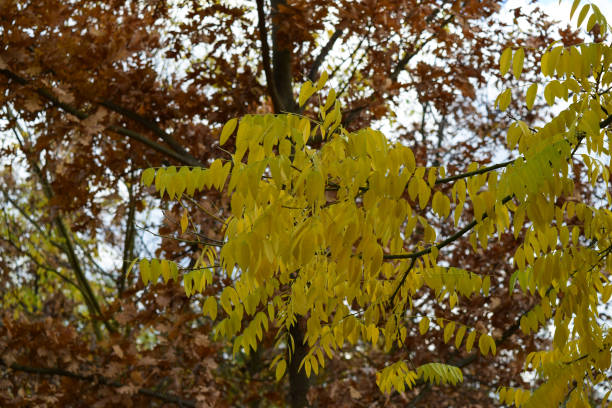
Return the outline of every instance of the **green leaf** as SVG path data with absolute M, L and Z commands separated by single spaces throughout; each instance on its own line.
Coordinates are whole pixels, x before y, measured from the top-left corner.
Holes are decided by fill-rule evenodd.
M 222 147 L 223 146 L 230 136 L 234 131 L 237 125 L 237 118 L 233 118 L 228 121 L 224 126 L 221 132 L 219 143 Z
M 507 47 L 502 53 L 500 60 L 500 70 L 501 76 L 504 76 L 508 71 L 510 67 L 510 63 L 512 56 L 512 49 L 511 47 Z

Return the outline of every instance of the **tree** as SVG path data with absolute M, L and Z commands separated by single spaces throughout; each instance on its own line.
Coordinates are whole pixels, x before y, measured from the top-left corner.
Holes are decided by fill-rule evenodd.
M 317 120 L 297 114 L 246 116 L 228 121 L 220 133 L 221 146 L 235 133 L 235 151 L 229 159 L 216 159 L 209 168 L 148 168 L 141 179 L 172 200 L 213 188 L 231 196 L 231 210 L 223 224 L 225 238 L 220 251 L 205 249 L 184 281 L 186 293 L 202 292 L 213 279 L 213 271 L 221 268 L 234 283 L 224 288 L 219 297 L 207 296 L 203 309 L 214 321 L 223 309 L 214 333 L 232 340 L 234 351 L 255 352 L 265 331 L 276 331 L 278 348 L 288 348 L 288 360 L 280 351 L 272 362 L 279 381 L 288 367 L 297 365 L 309 377 L 325 367 L 326 360 L 347 344 L 369 343 L 387 352 L 403 346 L 411 328 L 427 334 L 433 320 L 446 344 L 454 338 L 454 348 L 470 353 L 475 344 L 483 356 L 496 355 L 497 347 L 509 333 L 492 336 L 487 328 L 471 327 L 455 319 L 429 315 L 428 308 L 416 307 L 425 287 L 452 310 L 460 298 L 469 300 L 478 291 L 488 298 L 491 285 L 499 285 L 495 276 L 478 274 L 453 265 L 438 255 L 467 233 L 474 252 L 489 245 L 489 240 L 512 230 L 515 239 L 522 238 L 512 257 L 516 268 L 509 281 L 510 294 L 517 287 L 535 300 L 515 324 L 525 335 L 536 334 L 542 324 L 554 327 L 552 348 L 530 352 L 525 361 L 526 371 L 536 370 L 545 383 L 533 390 L 499 387 L 500 401 L 519 406 L 586 405 L 595 386 L 609 379 L 612 331 L 600 322 L 600 310 L 612 294 L 609 278 L 612 267 L 612 198 L 609 189 L 612 144 L 607 129 L 612 122 L 610 96 L 612 49 L 600 42 L 569 46 L 560 45 L 546 51 L 541 60 L 542 75 L 551 77 L 544 89 L 544 98 L 551 107 L 558 97 L 570 104 L 542 127 L 530 128 L 523 120 L 515 120 L 508 129 L 507 146 L 519 154 L 515 159 L 487 167 L 468 165 L 467 172 L 447 177 L 444 166 L 418 167 L 412 150 L 401 143 L 391 144 L 380 132 L 367 128 L 351 132 L 342 127 L 341 107 L 333 88 L 318 106 Z M 439 361 L 416 366 L 409 359 L 392 362 L 377 373 L 377 382 L 382 392 L 402 392 L 420 382 L 455 385 L 464 380 L 460 368 Z M 522 75 L 525 48 L 508 48 L 501 54 L 500 69 L 502 76 L 511 68 L 516 80 Z M 445 220 L 452 212 L 457 232 L 439 239 L 436 225 L 412 209 L 418 206 L 422 213 Z M 593 7 L 586 27 L 589 31 L 597 24 L 602 35 L 608 26 L 597 6 L 584 5 L 578 18 L 578 27 Z M 299 91 L 298 105 L 301 109 L 326 84 L 326 73 L 314 84 L 306 82 Z M 140 261 L 142 281 L 156 281 L 164 272 L 164 263 Z M 576 195 L 575 181 L 583 178 L 591 184 L 592 199 Z M 468 196 L 473 210 L 473 220 L 458 228 Z M 510 88 L 499 95 L 496 104 L 504 112 L 512 99 Z M 538 85 L 533 83 L 526 91 L 526 108 L 533 107 Z M 435 186 L 453 183 L 450 197 Z M 187 210 L 180 221 L 183 234 L 189 226 Z M 418 223 L 423 233 L 414 233 Z
M 284 389 L 270 380 L 266 366 L 278 355 L 273 331 L 262 332 L 258 351 L 229 360 L 224 340 L 210 341 L 211 320 L 202 318 L 178 286 L 157 285 L 145 291 L 128 266 L 135 259 L 172 259 L 177 262 L 138 261 L 141 271 L 185 277 L 190 294 L 194 277 L 200 278 L 202 263 L 224 240 L 220 227 L 230 210 L 240 205 L 213 188 L 166 209 L 167 223 L 155 233 L 166 236 L 192 225 L 179 239 L 163 239 L 161 251 L 149 255 L 139 223 L 149 230 L 147 209 L 140 200 L 149 193 L 137 184 L 139 169 L 152 166 L 189 165 L 177 175 L 198 173 L 197 167 L 209 167 L 203 181 L 217 181 L 217 156 L 229 158 L 215 143 L 219 123 L 251 113 L 291 112 L 317 117 L 314 100 L 302 107 L 295 101 L 293 83 L 317 79 L 327 63 L 331 80 L 344 109 L 340 126 L 349 133 L 387 117 L 408 90 L 416 91 L 423 119 L 396 131 L 414 151 L 415 167 L 448 165 L 448 172 L 462 172 L 470 160 L 486 163 L 492 157 L 486 145 L 499 144 L 505 120 L 498 112 L 479 110 L 475 92 L 512 36 L 495 23 L 496 3 L 345 3 L 257 1 L 251 8 L 191 3 L 73 2 L 5 2 L 0 7 L 4 48 L 0 56 L 7 127 L 18 132 L 3 151 L 16 165 L 5 169 L 3 244 L 4 310 L 2 361 L 14 371 L 6 376 L 4 404 L 74 403 L 75 396 L 64 391 L 88 385 L 83 397 L 104 405 L 131 401 L 163 401 L 194 405 L 197 401 L 220 404 L 247 404 L 260 398 L 282 405 Z M 516 294 L 507 302 L 508 262 L 517 244 L 507 234 L 489 247 L 501 257 L 491 289 L 497 296 L 476 298 L 473 304 L 459 304 L 466 312 L 462 325 L 487 314 L 495 301 L 505 304 L 508 316 L 495 317 L 495 327 L 505 329 L 530 306 L 531 296 Z M 382 369 L 386 361 L 410 359 L 416 364 L 462 358 L 440 338 L 432 336 L 428 345 L 412 334 L 387 354 L 360 341 L 348 350 L 352 360 L 367 360 L 367 367 Z M 329 377 L 312 386 L 318 400 L 346 401 L 375 384 L 371 373 L 362 372 L 343 354 L 327 364 Z M 492 265 L 486 254 L 467 253 L 465 241 L 457 241 L 438 256 L 472 271 Z M 516 18 L 527 18 L 535 33 L 515 33 L 513 41 L 535 47 L 546 44 L 552 25 L 516 10 Z M 485 384 L 512 377 L 515 368 L 501 364 L 496 372 L 486 360 L 469 355 L 463 364 L 485 370 L 470 382 Z M 306 402 L 306 366 L 298 371 L 301 358 L 293 357 L 288 367 L 294 406 Z M 456 322 L 449 309 L 441 306 L 433 289 L 401 324 L 424 316 L 419 310 Z M 231 278 L 215 272 L 205 290 L 206 299 L 232 297 L 230 288 L 243 277 L 238 271 Z M 432 230 L 446 236 L 453 224 L 430 217 L 430 208 L 413 208 L 428 223 L 414 228 L 421 240 L 430 239 Z M 460 388 L 437 399 L 440 405 L 471 395 L 486 403 L 491 400 L 486 388 Z M 242 118 L 239 128 L 265 120 L 278 126 L 295 121 L 302 135 L 306 125 L 292 116 Z M 471 137 L 451 150 L 445 144 L 445 133 L 467 128 Z M 516 335 L 504 339 L 509 349 L 547 341 Z M 294 339 L 309 332 L 307 315 L 288 327 Z M 324 153 L 332 144 L 314 131 L 309 148 Z M 339 396 L 332 389 L 343 382 L 340 372 L 350 373 L 351 394 Z M 120 262 L 101 264 L 97 251 L 110 252 Z M 577 179 L 575 184 L 587 200 L 593 200 L 592 189 Z M 579 41 L 570 29 L 560 34 L 567 45 Z M 189 64 L 185 75 L 172 73 L 177 61 Z M 378 392 L 360 396 L 363 401 L 385 401 Z M 298 150 L 286 144 L 285 158 L 299 159 Z M 309 350 L 297 340 L 292 349 L 297 356 Z M 526 122 L 538 121 L 540 109 L 524 116 Z M 467 202 L 464 221 L 479 210 Z M 440 196 L 449 195 L 450 183 L 439 183 Z M 436 55 L 436 62 L 417 61 L 420 55 Z M 44 358 L 39 367 L 26 364 L 35 358 Z M 171 168 L 157 173 L 165 177 L 174 177 Z M 34 336 L 45 326 L 48 339 Z M 180 9 L 182 17 L 173 22 L 170 15 Z M 213 301 L 201 299 L 212 315 Z M 432 397 L 423 392 L 416 397 L 422 402 Z M 393 394 L 398 404 L 409 394 Z M 483 31 L 474 22 L 491 22 Z M 339 198 L 341 183 L 336 191 L 325 193 Z M 83 347 L 82 338 L 89 338 L 90 348 Z M 247 179 L 241 187 L 258 186 Z M 316 173 L 307 180 L 316 187 Z M 397 302 L 407 300 L 400 290 Z M 248 22 L 257 15 L 257 27 Z M 413 333 L 417 325 L 404 326 Z M 165 185 L 176 193 L 176 184 Z M 537 62 L 527 59 L 528 69 Z M 163 62 L 172 67 L 164 73 Z

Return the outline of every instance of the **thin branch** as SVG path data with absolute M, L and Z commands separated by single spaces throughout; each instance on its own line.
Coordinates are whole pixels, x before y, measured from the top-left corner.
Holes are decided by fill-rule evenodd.
M 2 192 L 6 200 L 7 200 L 12 204 L 14 208 L 18 210 L 21 215 L 34 226 L 34 228 L 54 246 L 60 250 L 64 251 L 65 249 L 61 244 L 55 241 L 39 226 L 37 222 L 30 217 L 24 209 L 20 206 L 18 202 L 12 199 L 6 191 L 2 188 Z
M 122 294 L 125 287 L 127 272 L 129 265 L 129 259 L 133 258 L 135 230 L 135 200 L 133 190 L 133 183 L 130 183 L 128 187 L 128 212 L 126 222 L 126 226 L 123 253 L 123 259 L 121 273 L 119 277 L 118 290 L 119 295 Z
M 334 46 L 335 43 L 342 34 L 343 32 L 342 28 L 337 28 L 319 54 L 316 58 L 311 67 L 308 74 L 307 78 L 313 82 L 314 82 L 317 76 L 320 67 L 327 56 Z
M 407 53 L 399 60 L 394 69 L 390 75 L 390 79 L 394 82 L 396 82 L 401 72 L 406 66 L 410 60 L 418 54 L 423 48 L 423 47 L 436 38 L 438 33 L 436 32 L 431 35 L 425 40 L 416 48 Z M 447 25 L 454 19 L 454 15 L 451 15 L 441 23 L 441 28 L 443 28 Z
M 180 154 L 194 162 L 194 163 L 199 161 L 183 148 L 183 146 L 178 143 L 174 137 L 160 128 L 156 123 L 145 118 L 137 113 L 116 104 L 110 101 L 106 100 L 99 103 L 101 105 L 126 117 L 140 124 L 158 136 L 164 141 L 173 149 Z
M 397 294 L 404 283 L 408 275 L 412 269 L 415 263 L 417 258 L 415 257 L 416 258 L 412 258 L 411 262 L 408 268 L 404 273 L 400 282 L 391 296 L 389 301 L 391 305 L 392 304 L 393 304 L 394 299 Z
M 125 385 L 115 381 L 113 381 L 99 375 L 82 375 L 62 369 L 53 367 L 38 367 L 26 366 L 14 363 L 15 364 L 8 365 L 2 360 L 0 358 L 0 365 L 4 366 L 13 370 L 32 374 L 43 375 L 55 375 L 72 378 L 78 380 L 92 382 L 96 382 L 108 386 L 117 388 Z M 145 388 L 138 388 L 138 394 L 161 400 L 168 403 L 173 403 L 185 407 L 195 407 L 196 405 L 194 401 L 184 399 L 175 395 L 162 393 L 160 392 Z
M 32 254 L 24 250 L 20 247 L 11 239 L 7 239 L 1 236 L 0 239 L 6 242 L 16 249 L 18 252 L 22 254 L 31 260 L 38 267 L 47 271 L 55 274 L 61 278 L 61 279 L 75 287 L 77 290 L 81 291 L 81 288 L 72 280 L 60 272 L 54 269 L 49 266 L 41 264 Z
M 203 166 L 203 164 L 197 160 L 183 155 L 151 140 L 139 133 L 119 126 L 110 125 L 106 129 L 121 135 L 129 137 L 142 143 L 162 154 L 174 159 L 181 163 L 192 166 Z M 35 92 L 50 102 L 55 106 L 74 116 L 80 120 L 86 120 L 90 115 L 66 103 L 60 101 L 50 90 L 40 87 L 35 89 Z M 0 73 L 9 78 L 22 85 L 30 85 L 29 81 L 14 73 L 5 69 L 0 69 Z
M 481 220 L 474 220 L 468 224 L 463 228 L 444 240 L 434 246 L 413 253 L 407 254 L 389 254 L 383 255 L 383 259 L 409 259 L 418 258 L 431 252 L 433 247 L 436 247 L 437 249 L 441 249 L 447 246 L 461 237 L 472 229 L 477 225 L 479 221 L 482 221 L 488 218 L 488 214 L 484 213 Z M 511 200 L 513 196 L 507 196 L 501 200 L 501 205 L 505 204 Z
M 612 124 L 612 115 L 609 115 L 608 117 L 599 123 L 600 128 L 602 129 L 606 127 L 611 124 Z
M 100 306 L 78 258 L 72 240 L 72 233 L 64 222 L 61 216 L 58 213 L 53 220 L 56 227 L 64 241 L 65 248 L 64 252 L 67 256 L 76 278 L 76 281 L 82 289 L 82 294 L 86 304 L 91 313 L 101 318 L 105 326 L 110 332 L 114 331 L 112 326 L 107 320 L 103 319 Z M 8 117 L 15 122 L 13 129 L 21 148 L 38 180 L 42 186 L 43 193 L 47 199 L 53 198 L 55 194 L 41 169 L 35 161 L 30 159 L 26 146 L 15 127 L 19 129 L 22 135 L 29 135 L 20 125 L 12 112 L 7 108 Z M 92 322 L 94 330 L 98 338 L 102 336 L 96 323 Z
M 483 174 L 497 169 L 506 167 L 516 161 L 515 159 L 500 163 L 490 166 L 481 168 L 477 170 L 438 179 L 435 181 L 435 185 L 441 184 L 469 177 L 476 175 Z
M 212 242 L 207 242 L 188 240 L 170 236 L 164 235 L 159 234 L 146 229 L 145 227 L 136 226 L 136 228 L 140 229 L 148 233 L 158 237 L 186 243 L 190 244 L 194 244 L 208 246 L 222 247 L 224 243 L 208 238 L 203 235 L 196 233 L 196 235 L 200 236 L 211 241 Z M 132 260 L 127 260 L 130 261 Z

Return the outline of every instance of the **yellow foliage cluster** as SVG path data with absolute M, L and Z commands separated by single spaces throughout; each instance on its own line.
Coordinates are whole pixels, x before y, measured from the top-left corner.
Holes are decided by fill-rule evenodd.
M 146 169 L 141 179 L 172 199 L 210 188 L 224 190 L 231 198 L 231 216 L 226 220 L 225 239 L 220 251 L 207 250 L 209 269 L 194 269 L 185 280 L 187 294 L 203 291 L 217 264 L 236 284 L 223 290 L 219 298 L 208 297 L 203 311 L 215 320 L 219 304 L 223 312 L 216 327 L 217 334 L 233 339 L 234 352 L 255 350 L 265 330 L 288 331 L 299 316 L 306 320 L 305 340 L 311 350 L 301 363 L 307 374 L 318 371 L 344 343 L 368 342 L 385 350 L 402 345 L 408 332 L 402 317 L 425 288 L 432 290 L 440 303 L 448 296 L 449 308 L 477 293 L 488 297 L 492 279 L 459 268 L 437 265 L 438 252 L 468 232 L 473 248 L 488 246 L 489 239 L 513 229 L 514 237 L 525 236 L 512 258 L 516 267 L 509 286 L 539 297 L 539 304 L 521 316 L 520 327 L 525 334 L 535 333 L 543 325 L 555 326 L 553 348 L 527 358 L 547 383 L 533 392 L 503 387 L 498 392 L 502 403 L 533 407 L 561 390 L 574 382 L 578 384 L 568 401 L 582 401 L 587 389 L 603 381 L 599 374 L 610 368 L 611 330 L 597 324 L 598 305 L 611 299 L 612 285 L 608 277 L 612 268 L 612 198 L 609 194 L 611 139 L 606 112 L 612 112 L 612 98 L 598 89 L 612 85 L 612 48 L 602 43 L 549 47 L 542 57 L 542 75 L 552 78 L 544 88 L 543 98 L 552 106 L 559 97 L 570 105 L 541 128 L 532 128 L 518 119 L 507 131 L 507 147 L 518 154 L 516 160 L 486 169 L 471 163 L 464 174 L 447 177 L 444 167 L 426 168 L 417 166 L 413 152 L 401 143 L 392 144 L 381 132 L 370 129 L 348 132 L 341 126 L 340 107 L 333 91 L 319 108 L 318 122 L 299 115 L 251 115 L 229 121 L 220 133 L 220 145 L 235 134 L 235 150 L 230 160 L 215 160 L 208 169 L 186 168 Z M 410 388 L 418 378 L 431 383 L 455 384 L 463 380 L 460 369 L 435 362 L 412 370 L 401 360 L 383 369 L 376 378 L 382 392 Z M 496 354 L 496 339 L 488 333 L 453 322 L 435 319 L 445 343 L 455 337 L 455 347 L 470 351 L 477 340 L 481 355 Z M 575 179 L 584 175 L 592 185 L 605 184 L 605 196 L 598 205 L 572 201 Z M 449 237 L 440 240 L 431 220 L 438 222 L 451 215 L 457 227 L 467 203 L 473 208 L 474 220 Z M 501 55 L 500 68 L 503 75 L 512 67 L 515 79 L 520 77 L 526 52 L 521 48 L 514 52 L 509 48 Z M 599 24 L 605 32 L 607 25 L 597 8 L 587 5 L 581 11 L 579 25 L 592 10 L 588 25 Z M 299 99 L 301 106 L 323 87 L 325 77 L 315 85 L 308 82 L 301 88 Z M 166 270 L 153 262 L 140 264 L 143 281 L 154 280 L 150 271 Z M 280 353 L 274 361 L 277 380 L 283 376 L 288 364 Z M 525 96 L 528 109 L 533 108 L 539 85 L 530 85 Z M 426 336 L 431 326 L 430 317 L 420 316 L 418 330 Z M 495 102 L 503 110 L 510 104 L 510 92 L 506 89 Z M 453 183 L 450 197 L 436 187 L 441 183 Z M 324 143 L 314 150 L 308 142 L 319 136 Z M 431 219 L 418 214 L 414 207 L 430 210 Z M 406 242 L 416 243 L 416 252 L 405 252 Z M 583 163 L 585 174 L 576 174 L 576 162 Z

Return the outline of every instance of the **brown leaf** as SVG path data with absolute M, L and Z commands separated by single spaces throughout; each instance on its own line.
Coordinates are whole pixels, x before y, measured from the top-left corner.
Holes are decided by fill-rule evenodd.
M 112 348 L 114 352 L 114 354 L 118 356 L 121 359 L 125 358 L 124 357 L 124 355 L 123 351 L 119 345 L 113 345 Z

